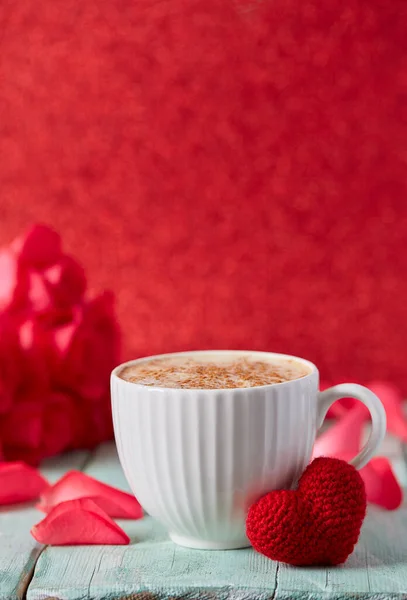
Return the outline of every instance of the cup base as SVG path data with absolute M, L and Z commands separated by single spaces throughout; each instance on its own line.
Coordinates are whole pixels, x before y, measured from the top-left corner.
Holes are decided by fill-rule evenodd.
M 250 546 L 250 543 L 247 538 L 230 541 L 217 541 L 203 540 L 195 538 L 185 537 L 170 533 L 170 538 L 175 544 L 192 549 L 203 550 L 230 550 L 246 548 Z

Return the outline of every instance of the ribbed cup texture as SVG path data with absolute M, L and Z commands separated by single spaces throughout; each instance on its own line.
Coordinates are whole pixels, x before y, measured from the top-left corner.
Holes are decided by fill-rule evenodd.
M 219 547 L 224 548 L 249 545 L 245 534 L 245 521 L 248 505 L 261 495 L 273 489 L 289 488 L 294 486 L 310 459 L 316 432 L 316 399 L 318 380 L 317 372 L 307 377 L 279 385 L 235 390 L 194 390 L 149 388 L 124 381 L 113 375 L 111 380 L 113 416 L 117 447 L 122 466 L 132 490 L 146 511 L 161 522 L 176 540 L 201 548 Z

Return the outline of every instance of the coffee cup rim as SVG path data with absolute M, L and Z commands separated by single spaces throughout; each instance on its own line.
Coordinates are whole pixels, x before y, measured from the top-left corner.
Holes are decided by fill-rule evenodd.
M 301 381 L 305 381 L 311 378 L 319 375 L 318 369 L 315 364 L 308 360 L 297 356 L 283 353 L 252 350 L 190 350 L 184 351 L 172 352 L 146 356 L 124 362 L 116 366 L 111 373 L 111 379 L 119 380 L 120 384 L 135 387 L 145 391 L 152 390 L 150 391 L 186 393 L 197 392 L 211 394 L 219 392 L 246 392 L 249 390 L 260 390 L 278 386 L 286 386 Z M 135 382 L 131 382 L 121 378 L 119 374 L 123 369 L 134 364 L 152 360 L 168 358 L 174 356 L 184 356 L 202 354 L 212 354 L 234 354 L 237 356 L 272 356 L 278 359 L 297 361 L 310 369 L 310 372 L 300 378 L 278 383 L 272 383 L 261 386 L 211 389 L 203 388 L 180 388 L 157 386 L 148 386 Z

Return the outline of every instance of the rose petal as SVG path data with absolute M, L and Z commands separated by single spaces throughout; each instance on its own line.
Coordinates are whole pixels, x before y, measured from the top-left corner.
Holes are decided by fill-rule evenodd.
M 17 447 L 8 446 L 4 448 L 5 460 L 10 461 L 19 462 L 23 462 L 30 466 L 34 467 L 38 467 L 42 460 L 46 457 L 41 449 L 41 448 L 33 450 L 33 449 Z
M 354 398 L 344 398 L 335 402 L 329 409 L 327 413 L 327 419 L 339 418 L 343 416 L 348 410 L 354 407 L 357 402 Z M 330 383 L 326 381 L 322 380 L 320 383 L 320 390 L 322 391 L 336 384 Z
M 389 510 L 397 509 L 401 505 L 403 498 L 403 491 L 393 471 L 390 461 L 384 457 L 376 457 L 371 460 L 360 472 L 365 484 L 367 497 L 368 501 Z
M 20 324 L 16 329 L 19 342 L 19 352 L 14 359 L 18 362 L 19 376 L 18 395 L 33 395 L 34 390 L 38 397 L 38 389 L 42 392 L 49 389 L 50 375 L 50 366 L 52 358 L 52 339 L 51 334 L 36 321 L 32 319 L 27 319 Z
M 0 311 L 8 311 L 12 312 L 18 310 L 25 310 L 28 305 L 28 273 L 27 269 L 20 265 L 16 254 L 10 249 L 0 250 Z
M 37 470 L 21 462 L 17 462 L 9 463 L 5 462 L 0 464 L 0 505 L 4 505 L 30 501 L 37 499 L 40 495 L 49 485 L 48 483 Z
M 74 408 L 75 400 L 68 393 L 47 391 L 21 399 L 17 398 L 15 409 L 0 421 L 0 436 L 5 444 L 5 452 L 8 459 L 15 460 L 23 460 L 31 464 L 37 464 L 43 457 L 55 455 L 65 450 L 73 448 L 76 429 L 76 421 L 81 420 L 81 416 Z
M 28 231 L 24 237 L 14 242 L 13 248 L 17 253 L 21 262 L 33 268 L 41 269 L 54 264 L 58 261 L 61 255 L 61 242 L 59 234 L 51 228 L 45 225 L 37 224 Z
M 17 400 L 14 407 L 15 408 L 1 419 L 0 435 L 7 454 L 7 447 L 11 446 L 29 449 L 36 449 L 40 447 L 43 430 L 43 422 L 44 414 L 43 397 L 34 396 Z
M 56 264 L 43 272 L 44 284 L 54 304 L 61 307 L 70 306 L 77 304 L 81 302 L 86 288 L 86 278 L 84 269 L 76 260 L 69 256 L 65 256 Z
M 92 499 L 103 510 L 112 517 L 119 518 L 140 519 L 143 515 L 142 508 L 134 496 L 118 489 L 103 483 L 79 471 L 70 471 L 61 478 L 58 482 L 44 492 L 36 508 L 44 512 L 48 512 L 61 502 L 87 497 Z
M 77 398 L 74 406 L 76 415 L 75 422 L 75 428 L 73 449 L 92 449 L 101 443 L 109 439 L 113 439 L 113 428 L 111 406 L 108 393 L 98 401 L 97 409 L 95 409 L 95 405 L 93 400 L 84 402 L 83 398 Z
M 389 432 L 400 438 L 403 442 L 407 443 L 407 419 L 403 411 L 403 396 L 397 387 L 389 383 L 377 381 L 371 383 L 369 386 L 372 391 L 378 396 L 384 405 L 387 417 L 387 428 Z
M 59 386 L 74 391 L 80 396 L 90 400 L 99 401 L 104 398 L 109 387 L 110 372 L 118 361 L 119 330 L 113 311 L 113 302 L 111 294 L 105 293 L 83 305 L 82 313 L 73 331 L 68 332 L 68 347 L 63 354 L 55 376 Z
M 78 327 L 77 319 L 71 322 L 55 329 L 53 333 L 56 352 L 59 359 L 61 360 L 65 358 L 70 347 L 76 331 Z
M 130 540 L 126 533 L 101 509 L 100 509 L 91 499 L 84 498 L 60 503 L 40 522 L 31 529 L 31 533 L 37 541 L 44 544 L 59 545 L 83 545 L 98 544 L 121 545 L 128 544 Z
M 74 400 L 69 394 L 58 392 L 52 392 L 46 400 L 43 430 L 46 434 L 41 441 L 41 448 L 45 456 L 51 456 L 59 453 L 72 447 L 73 443 L 75 428 L 75 417 L 78 418 L 73 407 Z
M 18 265 L 17 260 L 14 254 L 8 250 L 2 250 L 0 253 L 0 311 L 3 311 L 11 305 L 14 299 L 14 294 L 17 287 L 18 279 Z
M 366 409 L 363 405 L 359 405 L 348 411 L 333 425 L 316 440 L 314 448 L 313 457 L 326 456 L 344 459 L 350 454 L 354 456 L 359 452 Z
M 335 402 L 329 409 L 326 417 L 330 419 L 341 418 L 349 409 L 345 407 L 340 399 L 339 401 Z
M 36 313 L 43 313 L 52 309 L 53 306 L 51 297 L 44 280 L 42 273 L 35 271 L 30 271 L 28 275 L 29 287 L 28 296 L 32 310 Z
M 0 414 L 9 412 L 13 404 L 16 392 L 19 386 L 20 376 L 20 352 L 15 323 L 10 315 L 3 315 L 0 321 Z
M 372 381 L 366 385 L 370 389 L 378 396 L 383 403 L 387 414 L 387 427 L 388 431 L 399 437 L 402 441 L 407 442 L 407 419 L 403 410 L 403 397 L 399 389 L 389 382 L 377 381 Z M 358 400 L 351 398 L 346 398 L 335 402 L 328 412 L 327 418 L 339 418 L 358 404 Z M 325 382 L 321 382 L 321 390 L 329 387 Z M 368 412 L 366 412 L 366 419 L 369 418 Z

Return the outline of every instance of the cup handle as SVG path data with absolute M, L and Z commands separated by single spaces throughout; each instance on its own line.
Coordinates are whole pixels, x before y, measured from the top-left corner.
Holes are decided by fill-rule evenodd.
M 317 430 L 321 427 L 329 408 L 336 400 L 348 397 L 354 398 L 362 402 L 369 410 L 371 417 L 372 425 L 370 435 L 366 443 L 358 454 L 350 462 L 356 469 L 360 469 L 366 465 L 375 453 L 384 438 L 386 431 L 386 413 L 382 403 L 378 397 L 366 387 L 356 384 L 340 384 L 318 393 Z

